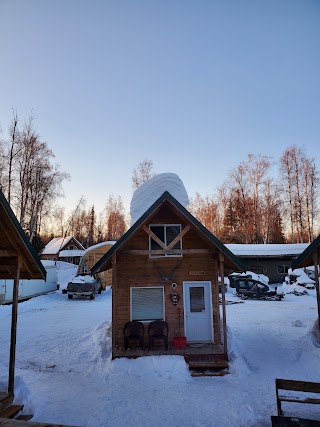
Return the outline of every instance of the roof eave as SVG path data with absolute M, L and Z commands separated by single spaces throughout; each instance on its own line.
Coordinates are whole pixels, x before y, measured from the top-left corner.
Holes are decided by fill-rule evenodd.
M 126 240 L 132 236 L 143 223 L 147 221 L 149 217 L 153 214 L 155 210 L 161 206 L 167 200 L 181 212 L 186 218 L 190 222 L 216 246 L 220 252 L 224 254 L 228 260 L 231 268 L 239 269 L 246 272 L 246 265 L 239 259 L 227 248 L 211 233 L 183 206 L 168 192 L 166 190 L 153 204 L 135 223 L 120 239 L 91 269 L 91 273 L 98 273 L 107 269 L 107 266 L 111 268 L 110 264 L 112 255 L 119 250 Z

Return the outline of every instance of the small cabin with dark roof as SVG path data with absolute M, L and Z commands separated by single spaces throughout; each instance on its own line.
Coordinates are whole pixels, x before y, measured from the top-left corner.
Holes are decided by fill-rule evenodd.
M 46 245 L 41 254 L 40 257 L 43 260 L 49 260 L 58 261 L 56 260 L 72 263 L 78 265 L 85 250 L 83 246 L 75 237 L 71 236 L 66 237 L 60 237 L 54 238 Z
M 226 247 L 230 250 L 241 260 L 245 263 L 248 271 L 256 273 L 257 275 L 262 274 L 268 276 L 269 280 L 269 283 L 283 283 L 287 274 L 292 265 L 293 260 L 303 252 L 307 248 L 308 244 L 304 243 L 298 243 L 296 244 L 226 244 Z
M 224 277 L 225 271 L 245 271 L 245 265 L 213 235 L 169 193 L 165 192 L 91 269 L 92 273 L 98 273 L 112 268 L 112 358 L 125 356 L 132 357 L 156 354 L 181 354 L 190 359 L 194 356 L 210 358 L 215 357 L 227 360 L 227 342 L 224 286 L 219 296 L 218 276 Z M 154 347 L 149 335 L 149 324 L 156 320 L 165 321 L 168 326 L 168 346 L 160 345 Z M 144 325 L 144 340 L 131 348 L 126 349 L 124 334 L 124 326 L 131 321 Z
M 6 408 L 12 403 L 14 396 L 15 362 L 16 354 L 17 318 L 18 314 L 18 301 L 19 279 L 46 279 L 46 272 L 35 251 L 10 207 L 0 189 L 0 279 L 14 279 L 12 299 L 12 313 L 11 330 L 10 353 L 8 380 L 8 389 L 4 391 L 0 390 L 0 411 Z

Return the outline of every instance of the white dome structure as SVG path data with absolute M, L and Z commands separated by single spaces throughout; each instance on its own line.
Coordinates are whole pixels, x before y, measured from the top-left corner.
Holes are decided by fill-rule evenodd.
M 167 191 L 182 205 L 186 208 L 189 203 L 188 195 L 183 183 L 179 176 L 173 173 L 163 173 L 154 176 L 141 185 L 134 193 L 131 202 L 130 206 L 131 226 L 135 223 L 160 196 L 166 191 Z

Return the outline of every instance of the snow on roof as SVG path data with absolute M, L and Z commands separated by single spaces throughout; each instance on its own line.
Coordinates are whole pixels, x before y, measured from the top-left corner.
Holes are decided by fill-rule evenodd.
M 307 248 L 309 244 L 305 243 L 300 243 L 296 244 L 226 244 L 225 246 L 232 252 L 237 256 L 258 256 L 262 257 L 281 256 L 298 256 Z
M 112 246 L 116 243 L 118 243 L 115 241 L 104 241 L 106 242 L 102 242 L 95 245 L 91 246 L 84 251 L 82 255 L 84 256 L 85 255 L 93 250 L 94 250 L 100 247 L 107 246 Z
M 80 257 L 84 254 L 84 250 L 75 249 L 73 250 L 64 250 L 59 252 L 59 257 Z
M 42 255 L 51 254 L 57 254 L 59 251 L 61 247 L 61 246 L 66 244 L 70 241 L 72 237 L 71 236 L 63 238 L 63 237 L 54 238 L 47 244 L 42 252 Z
M 165 191 L 168 191 L 181 205 L 185 207 L 189 204 L 189 200 L 187 192 L 181 179 L 175 173 L 163 173 L 154 176 L 141 185 L 134 193 L 130 204 L 131 226 L 140 218 Z
M 81 246 L 82 246 L 80 242 L 78 242 L 73 236 L 70 236 L 62 238 L 64 237 L 53 238 L 45 247 L 41 254 L 41 255 L 58 254 L 59 250 L 63 247 L 69 243 L 72 238 Z

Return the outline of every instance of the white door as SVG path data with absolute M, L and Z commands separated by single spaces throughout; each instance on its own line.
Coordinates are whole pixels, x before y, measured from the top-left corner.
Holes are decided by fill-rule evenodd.
M 194 282 L 183 282 L 184 298 L 184 316 L 185 332 L 188 342 L 213 342 L 212 302 L 211 289 L 211 282 L 198 281 Z

